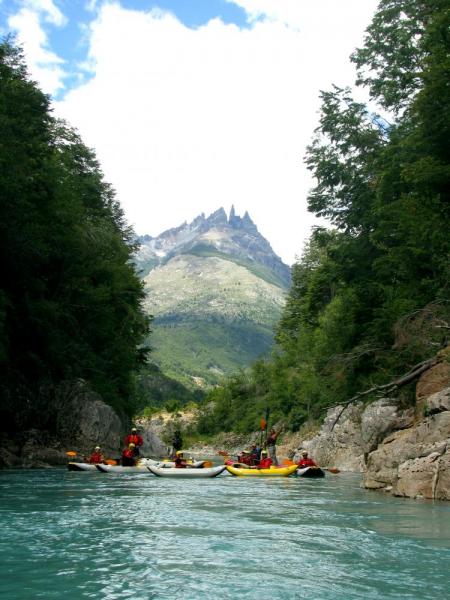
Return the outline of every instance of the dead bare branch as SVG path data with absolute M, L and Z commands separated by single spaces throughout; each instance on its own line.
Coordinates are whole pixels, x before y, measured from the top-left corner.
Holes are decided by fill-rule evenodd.
M 409 383 L 436 364 L 442 361 L 442 358 L 438 357 L 433 357 L 415 365 L 405 374 L 398 378 L 386 384 L 374 386 L 371 388 L 355 395 L 347 401 L 328 408 L 331 408 L 342 405 L 342 409 L 337 416 L 332 426 L 330 431 L 332 431 L 346 409 L 349 405 L 362 398 L 369 395 L 382 392 L 384 395 L 389 396 L 395 392 L 401 387 Z

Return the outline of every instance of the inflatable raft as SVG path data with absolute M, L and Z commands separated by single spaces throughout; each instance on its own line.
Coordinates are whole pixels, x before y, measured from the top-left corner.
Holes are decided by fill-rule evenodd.
M 325 477 L 325 473 L 321 468 L 316 466 L 311 467 L 298 468 L 297 471 L 297 475 L 301 477 L 312 478 L 321 478 Z
M 157 476 L 163 477 L 182 478 L 210 478 L 218 476 L 227 469 L 224 464 L 216 467 L 206 468 L 175 468 L 171 469 L 154 466 L 147 466 L 148 471 Z
M 96 466 L 95 464 L 83 463 L 70 462 L 66 465 L 70 471 L 97 471 Z
M 243 468 L 235 467 L 231 465 L 226 465 L 226 469 L 230 474 L 235 476 L 250 477 L 266 477 L 279 476 L 286 477 L 294 474 L 297 470 L 297 465 L 278 467 L 272 466 L 269 468 L 264 469 L 252 468 Z
M 96 464 L 95 466 L 97 470 L 103 473 L 125 474 L 140 473 L 147 473 L 147 465 L 135 466 L 124 466 L 116 465 L 100 464 Z

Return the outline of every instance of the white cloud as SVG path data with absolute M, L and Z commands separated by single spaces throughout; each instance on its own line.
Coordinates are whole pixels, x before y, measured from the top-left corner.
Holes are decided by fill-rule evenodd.
M 211 212 L 222 205 L 227 209 L 234 202 L 238 213 L 248 210 L 261 231 L 284 260 L 290 262 L 300 251 L 314 218 L 306 212 L 306 195 L 311 182 L 302 159 L 317 121 L 319 89 L 353 82 L 353 70 L 346 57 L 359 41 L 375 7 L 375 0 L 341 1 L 235 0 L 254 17 L 261 17 L 261 7 L 268 18 L 255 21 L 250 29 L 240 29 L 216 19 L 195 30 L 186 27 L 169 13 L 124 10 L 119 4 L 103 4 L 91 26 L 88 62 L 94 69 L 94 76 L 89 82 L 71 91 L 57 107 L 58 112 L 77 127 L 88 145 L 95 147 L 107 179 L 113 183 L 130 221 L 138 232 L 155 235 L 203 212 Z
M 49 43 L 47 34 L 42 24 L 42 20 L 52 25 L 60 27 L 64 25 L 66 21 L 64 16 L 51 0 L 24 0 L 22 8 L 8 19 L 8 26 L 17 33 L 18 42 L 23 46 L 29 70 L 33 78 L 37 80 L 44 92 L 52 94 L 64 87 L 63 82 L 65 75 L 62 65 L 64 61 L 49 49 Z
M 54 4 L 53 0 L 24 0 L 23 5 L 38 14 L 42 15 L 46 21 L 56 26 L 63 26 L 67 21 L 65 17 L 58 7 Z

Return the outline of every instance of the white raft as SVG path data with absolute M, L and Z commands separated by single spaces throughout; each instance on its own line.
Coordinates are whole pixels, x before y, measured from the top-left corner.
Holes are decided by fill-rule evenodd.
M 211 478 L 219 475 L 226 470 L 226 465 L 219 465 L 219 466 L 208 468 L 174 468 L 172 469 L 162 468 L 155 466 L 148 466 L 147 469 L 156 476 L 164 477 L 185 478 Z
M 126 466 L 116 465 L 100 464 L 96 464 L 95 466 L 97 470 L 103 473 L 123 474 L 142 473 L 147 473 L 147 465 L 135 466 Z
M 70 471 L 96 471 L 96 465 L 94 464 L 84 463 L 70 462 L 66 465 Z

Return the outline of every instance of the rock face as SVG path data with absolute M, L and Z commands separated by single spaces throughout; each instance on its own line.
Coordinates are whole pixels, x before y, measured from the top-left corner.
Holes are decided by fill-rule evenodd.
M 310 440 L 305 441 L 299 449 L 306 448 L 315 458 L 319 463 L 328 466 L 335 466 L 344 471 L 364 472 L 366 465 L 366 460 L 369 453 L 374 450 L 385 436 L 395 430 L 402 429 L 411 425 L 414 415 L 412 409 L 404 410 L 400 409 L 392 399 L 381 399 L 365 407 L 360 403 L 346 407 L 338 406 L 329 410 L 319 434 Z
M 124 425 L 111 407 L 103 402 L 97 394 L 88 388 L 82 380 L 64 384 L 58 388 L 55 399 L 56 421 L 56 429 L 58 437 L 85 453 L 90 452 L 95 445 L 100 445 L 104 453 L 117 456 L 121 449 L 121 439 L 124 429 Z
M 438 392 L 450 385 L 450 364 L 447 362 L 441 362 L 435 365 L 422 375 L 416 387 L 416 396 L 417 404 L 419 409 L 423 406 L 425 401 L 429 396 Z
M 78 455 L 71 460 L 82 461 L 84 456 L 89 456 L 96 445 L 100 446 L 105 457 L 116 459 L 120 457 L 123 447 L 123 443 L 128 427 L 127 423 L 123 422 L 111 407 L 103 402 L 99 395 L 92 391 L 82 379 L 63 383 L 51 391 L 52 402 L 50 409 L 54 421 L 52 433 L 41 429 L 32 429 L 18 433 L 14 438 L 0 433 L 0 468 L 43 468 L 51 466 L 66 465 L 68 461 L 66 451 L 75 451 Z M 144 423 L 138 423 L 144 442 L 141 451 L 141 456 L 152 457 L 163 457 L 167 455 L 167 446 L 161 439 L 161 430 L 156 425 L 147 427 Z
M 450 500 L 450 475 L 449 471 L 450 455 L 450 387 L 428 397 L 425 401 L 426 413 L 430 415 L 411 427 L 403 431 L 397 431 L 385 438 L 378 448 L 369 455 L 364 480 L 365 487 L 371 489 L 392 488 L 392 493 L 399 496 L 434 498 Z
M 345 408 L 337 422 L 335 422 L 343 407 L 331 408 L 320 431 L 314 438 L 304 441 L 297 450 L 294 460 L 298 457 L 301 449 L 305 447 L 319 463 L 325 466 L 335 466 L 342 470 L 364 472 L 363 484 L 366 488 L 388 491 L 397 496 L 450 500 L 450 386 L 431 395 L 420 397 L 421 415 L 414 408 L 402 409 L 391 399 L 381 399 L 365 407 L 361 404 L 351 405 Z

